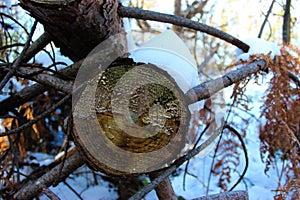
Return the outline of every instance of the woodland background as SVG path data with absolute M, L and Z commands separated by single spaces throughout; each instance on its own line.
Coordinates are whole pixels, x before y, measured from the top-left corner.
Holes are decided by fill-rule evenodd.
M 298 0 L 242 1 L 228 0 L 224 1 L 210 0 L 195 1 L 171 0 L 162 1 L 148 0 L 123 1 L 123 8 L 118 11 L 121 17 L 139 18 L 129 20 L 136 44 L 141 44 L 166 29 L 173 29 L 185 42 L 196 59 L 200 77 L 205 76 L 212 82 L 218 78 L 220 74 L 225 75 L 237 69 L 241 64 L 248 66 L 260 59 L 264 59 L 262 70 L 257 70 L 238 80 L 233 80 L 232 85 L 221 92 L 226 105 L 225 125 L 221 132 L 221 136 L 205 157 L 190 155 L 187 162 L 183 159 L 170 170 L 156 176 L 157 180 L 166 180 L 164 184 L 170 186 L 167 180 L 171 180 L 173 188 L 167 188 L 166 197 L 152 192 L 145 198 L 168 198 L 189 199 L 237 189 L 247 191 L 250 195 L 250 199 L 298 199 L 300 195 L 300 85 L 299 75 L 300 65 L 299 39 L 300 25 L 297 9 L 300 5 Z M 70 196 L 80 199 L 116 199 L 141 198 L 156 185 L 147 175 L 131 178 L 121 178 L 111 177 L 103 173 L 94 171 L 80 162 L 72 141 L 70 119 L 72 83 L 77 72 L 68 69 L 76 68 L 83 52 L 66 52 L 67 48 L 44 32 L 43 21 L 35 21 L 39 16 L 30 16 L 31 9 L 29 1 L 21 1 L 22 8 L 17 1 L 0 1 L 0 114 L 1 119 L 0 134 L 0 196 L 4 199 L 28 197 L 33 198 L 66 199 Z M 214 27 L 242 40 L 246 38 L 261 38 L 281 46 L 281 55 L 273 59 L 268 55 L 254 55 L 249 61 L 241 62 L 236 61 L 236 46 L 209 34 L 203 32 L 188 23 L 164 23 L 145 20 L 149 15 L 141 16 L 129 9 L 134 7 L 179 16 Z M 208 128 L 213 129 L 212 101 L 216 97 L 202 99 L 206 106 L 195 113 L 192 123 L 194 138 L 191 142 L 195 148 L 199 146 L 198 139 Z M 58 173 L 62 177 L 48 178 L 53 176 L 52 169 L 65 165 L 68 170 Z M 28 187 L 25 182 L 39 180 L 42 184 L 33 189 Z M 26 196 L 29 189 L 33 193 Z M 169 194 L 174 190 L 175 194 Z

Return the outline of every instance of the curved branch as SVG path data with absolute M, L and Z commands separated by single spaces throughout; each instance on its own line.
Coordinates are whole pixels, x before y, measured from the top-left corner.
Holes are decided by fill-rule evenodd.
M 275 0 L 273 0 L 266 15 L 265 14 L 265 18 L 262 25 L 260 29 L 260 31 L 258 35 L 258 39 L 259 37 L 260 39 L 263 32 L 265 26 L 268 20 L 268 18 L 271 12 L 272 12 L 273 6 L 275 2 Z
M 224 129 L 227 129 L 236 135 L 241 143 L 243 151 L 244 151 L 245 159 L 245 165 L 244 169 L 237 182 L 231 187 L 229 191 L 232 191 L 241 181 L 244 177 L 248 168 L 249 164 L 249 160 L 247 151 L 246 146 L 240 133 L 238 133 L 238 131 L 234 128 L 229 125 L 230 124 L 225 124 L 224 127 Z
M 296 75 L 292 72 L 289 71 L 288 74 L 290 79 L 295 83 L 298 88 L 300 88 L 300 80 L 297 75 Z
M 248 52 L 249 48 L 249 46 L 238 39 L 222 31 L 204 24 L 188 19 L 183 17 L 177 16 L 146 10 L 138 9 L 140 8 L 128 7 L 120 6 L 118 10 L 119 15 L 123 17 L 133 18 L 145 20 L 150 20 L 167 23 L 170 23 L 174 25 L 185 27 L 203 32 L 221 39 L 241 49 L 245 52 Z

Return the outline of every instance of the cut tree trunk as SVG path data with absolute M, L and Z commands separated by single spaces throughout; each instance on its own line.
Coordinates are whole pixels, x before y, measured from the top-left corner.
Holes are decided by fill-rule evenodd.
M 20 0 L 20 5 L 44 26 L 46 32 L 48 32 L 52 37 L 56 46 L 60 48 L 62 54 L 68 57 L 74 61 L 77 61 L 87 56 L 89 52 L 101 42 L 108 38 L 110 36 L 119 33 L 123 31 L 122 19 L 119 16 L 117 12 L 119 4 L 119 0 L 42 0 Z

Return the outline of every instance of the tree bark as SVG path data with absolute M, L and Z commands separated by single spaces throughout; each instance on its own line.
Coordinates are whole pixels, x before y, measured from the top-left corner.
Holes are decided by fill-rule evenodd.
M 226 192 L 213 195 L 205 196 L 207 197 L 202 197 L 194 199 L 192 200 L 247 200 L 249 199 L 248 194 L 246 191 L 234 191 L 230 192 Z
M 86 57 L 89 52 L 101 42 L 108 38 L 110 36 L 122 32 L 122 21 L 117 12 L 119 4 L 118 0 L 80 0 L 76 1 L 72 0 L 68 1 L 60 0 L 53 0 L 49 1 L 43 0 L 21 0 L 19 4 L 43 25 L 45 29 L 52 37 L 56 46 L 60 47 L 62 54 L 67 56 L 74 61 L 77 61 Z
M 181 0 L 174 0 L 174 15 L 179 16 L 181 16 L 181 9 L 182 5 L 181 4 Z M 181 33 L 182 29 L 182 27 L 173 25 L 173 30 L 179 33 Z
M 159 184 L 155 189 L 157 195 L 159 199 L 163 200 L 164 199 L 173 200 L 177 200 L 177 198 L 176 196 L 170 180 L 171 179 L 167 178 L 165 179 L 159 183 Z M 159 177 L 160 173 L 161 172 L 153 172 L 149 174 L 151 181 L 158 177 Z
M 74 150 L 72 155 L 63 162 L 62 162 L 48 172 L 34 180 L 27 182 L 17 193 L 13 195 L 13 199 L 30 199 L 34 198 L 40 191 L 41 193 L 44 188 L 47 188 L 53 185 L 57 184 L 62 181 L 67 177 L 75 170 L 84 164 L 84 160 L 80 154 L 77 150 Z
M 291 0 L 286 0 L 285 10 L 283 18 L 283 42 L 285 43 L 289 43 L 290 41 L 290 25 L 291 21 L 290 16 L 290 12 Z

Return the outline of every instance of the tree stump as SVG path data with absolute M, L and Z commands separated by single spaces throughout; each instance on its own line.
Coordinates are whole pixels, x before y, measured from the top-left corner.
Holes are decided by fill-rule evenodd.
M 94 168 L 105 172 L 114 175 L 141 174 L 163 168 L 171 164 L 173 160 L 179 157 L 186 144 L 186 134 L 188 131 L 190 119 L 190 113 L 187 105 L 185 96 L 171 76 L 163 70 L 154 65 L 149 64 L 134 63 L 130 65 L 123 65 L 111 66 L 102 73 L 97 83 L 97 88 L 92 101 L 88 100 L 91 96 L 90 89 L 86 88 L 75 107 L 74 118 L 74 122 L 76 129 L 74 136 L 78 145 L 86 157 L 89 164 Z M 89 102 L 94 102 L 93 106 L 84 107 Z M 89 115 L 85 112 L 90 109 Z

